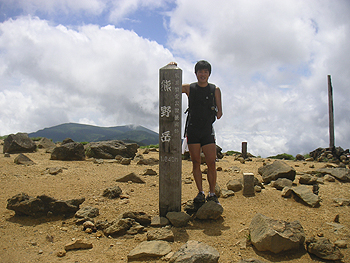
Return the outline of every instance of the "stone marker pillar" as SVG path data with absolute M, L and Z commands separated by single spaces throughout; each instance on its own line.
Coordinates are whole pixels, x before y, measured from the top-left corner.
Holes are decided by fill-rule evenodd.
M 160 216 L 165 217 L 167 213 L 172 211 L 179 212 L 181 211 L 181 174 L 182 164 L 181 139 L 182 93 L 182 70 L 178 68 L 176 63 L 172 62 L 159 70 L 159 208 Z
M 247 142 L 242 142 L 242 156 L 245 160 L 247 157 Z
M 243 173 L 243 195 L 246 196 L 253 196 L 255 195 L 254 182 L 254 174 L 252 173 Z

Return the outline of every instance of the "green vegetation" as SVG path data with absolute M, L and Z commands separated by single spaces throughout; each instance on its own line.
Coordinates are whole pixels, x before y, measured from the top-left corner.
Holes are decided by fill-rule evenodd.
M 279 154 L 275 156 L 271 156 L 267 158 L 274 159 L 278 159 L 291 160 L 295 160 L 295 157 L 289 154 L 285 153 L 281 154 Z
M 34 141 L 39 141 L 43 138 L 41 137 L 32 137 L 31 140 Z
M 150 144 L 152 145 L 140 146 L 141 149 L 152 148 L 157 148 L 158 149 L 159 148 L 159 144 L 153 145 L 154 144 Z

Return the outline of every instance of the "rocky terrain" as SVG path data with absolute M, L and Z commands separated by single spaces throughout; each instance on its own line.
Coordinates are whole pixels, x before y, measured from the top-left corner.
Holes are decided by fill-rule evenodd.
M 130 164 L 118 162 L 114 159 L 101 160 L 93 158 L 77 161 L 50 160 L 51 154 L 44 148 L 31 153 L 24 153 L 34 164 L 24 165 L 14 163 L 19 154 L 0 154 L 0 257 L 3 262 L 128 262 L 129 253 L 147 239 L 147 234 L 157 228 L 149 225 L 140 233 L 128 233 L 118 236 L 110 236 L 100 231 L 85 231 L 84 226 L 78 223 L 77 217 L 50 214 L 36 218 L 29 216 L 17 216 L 13 210 L 7 209 L 8 199 L 23 192 L 32 197 L 45 195 L 58 200 L 68 200 L 85 198 L 80 207 L 98 207 L 99 213 L 93 220 L 111 222 L 122 217 L 124 213 L 132 211 L 145 213 L 151 217 L 158 217 L 158 194 L 159 186 L 158 179 L 159 169 L 157 164 L 137 164 L 137 158 L 132 159 Z M 224 209 L 222 214 L 217 220 L 207 220 L 191 219 L 186 226 L 178 227 L 170 225 L 166 228 L 172 231 L 174 241 L 168 242 L 173 252 L 178 251 L 187 241 L 199 241 L 217 250 L 220 256 L 219 261 L 223 263 L 252 259 L 262 262 L 283 262 L 294 263 L 325 262 L 318 257 L 307 252 L 304 244 L 297 250 L 279 253 L 261 252 L 250 243 L 249 227 L 254 217 L 259 213 L 269 218 L 291 222 L 298 220 L 304 231 L 306 238 L 317 237 L 325 237 L 334 243 L 340 241 L 344 242 L 340 250 L 344 257 L 340 262 L 350 262 L 350 205 L 345 201 L 350 200 L 350 183 L 336 180 L 318 180 L 318 194 L 320 201 L 319 206 L 311 207 L 293 197 L 282 197 L 282 191 L 275 188 L 272 183 L 264 185 L 260 192 L 256 192 L 254 196 L 246 197 L 241 190 L 226 198 L 220 197 L 219 201 Z M 218 185 L 225 191 L 229 181 L 242 179 L 244 173 L 252 173 L 262 183 L 263 179 L 258 170 L 265 165 L 273 164 L 274 160 L 256 158 L 243 162 L 232 156 L 225 156 L 217 161 L 218 173 Z M 332 163 L 305 161 L 283 161 L 297 171 L 293 186 L 300 186 L 299 178 L 326 166 L 337 167 Z M 182 200 L 184 204 L 197 194 L 196 187 L 191 178 L 191 161 L 183 160 L 182 165 Z M 117 182 L 116 179 L 124 176 L 133 173 L 142 179 L 146 183 Z M 111 199 L 103 195 L 105 189 L 119 187 L 122 192 L 118 198 Z M 67 249 L 69 244 L 80 239 L 90 245 L 84 249 Z M 146 159 L 158 159 L 158 152 L 152 151 L 145 154 L 143 149 L 138 149 L 138 155 Z M 147 168 L 155 171 L 156 175 L 144 175 Z M 163 257 L 146 262 L 165 262 Z M 311 191 L 314 185 L 306 185 Z M 208 187 L 206 179 L 203 186 Z M 4 152 L 1 144 L 0 153 Z M 207 167 L 203 164 L 203 171 Z

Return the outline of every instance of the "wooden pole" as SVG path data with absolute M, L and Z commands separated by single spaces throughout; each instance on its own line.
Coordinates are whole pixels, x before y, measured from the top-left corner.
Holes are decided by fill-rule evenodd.
M 242 142 L 242 156 L 245 160 L 247 157 L 247 142 Z
M 333 93 L 331 79 L 331 75 L 328 75 L 328 91 L 329 109 L 329 129 L 330 141 L 329 148 L 333 149 L 335 145 L 334 132 L 334 121 L 333 102 Z
M 172 62 L 159 70 L 159 208 L 160 216 L 165 217 L 167 213 L 172 211 L 179 212 L 181 211 L 181 175 L 182 163 L 181 140 L 181 127 L 182 97 L 182 70 L 178 68 L 176 63 Z

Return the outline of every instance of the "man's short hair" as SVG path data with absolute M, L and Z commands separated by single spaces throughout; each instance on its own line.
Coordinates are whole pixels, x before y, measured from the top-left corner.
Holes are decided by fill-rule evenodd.
M 211 74 L 211 67 L 210 63 L 204 60 L 201 60 L 197 62 L 195 66 L 195 74 L 197 74 L 198 70 L 206 69 L 210 72 L 208 73 Z

